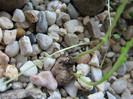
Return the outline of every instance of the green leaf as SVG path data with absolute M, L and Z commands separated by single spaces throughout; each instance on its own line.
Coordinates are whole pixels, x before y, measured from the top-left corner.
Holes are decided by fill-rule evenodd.
M 116 38 L 119 39 L 120 37 L 120 35 L 119 34 L 115 34 L 113 35 L 115 39 Z
M 122 54 L 124 52 L 125 48 L 126 47 L 122 47 L 121 52 Z
M 131 12 L 129 13 L 130 17 L 132 17 L 133 19 L 133 12 Z
M 108 73 L 104 72 L 103 77 L 104 78 L 106 79 L 107 78 L 107 74 Z

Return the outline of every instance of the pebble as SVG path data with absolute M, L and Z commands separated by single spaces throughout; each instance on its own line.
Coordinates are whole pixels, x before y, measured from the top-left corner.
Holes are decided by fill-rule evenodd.
M 33 10 L 33 6 L 31 2 L 27 2 L 22 10 L 23 10 L 23 12 L 27 11 L 28 10 Z
M 127 84 L 128 88 L 133 95 L 133 84 L 131 83 L 129 83 Z
M 8 13 L 4 11 L 1 11 L 0 13 L 0 17 L 5 17 L 11 20 L 12 18 L 12 16 Z
M 24 56 L 20 54 L 16 54 L 18 55 L 15 57 L 17 63 L 24 63 L 28 60 L 27 57 Z
M 31 33 L 27 35 L 29 37 L 31 44 L 33 44 L 37 41 L 36 40 L 34 36 L 33 33 Z
M 6 69 L 5 76 L 10 79 L 14 77 L 18 74 L 18 70 L 15 66 L 11 65 L 8 65 Z M 18 79 L 18 77 L 13 80 L 15 81 L 19 80 Z
M 107 93 L 108 99 L 116 99 L 116 97 L 107 91 Z
M 87 84 L 83 82 L 83 81 L 78 78 L 77 77 L 77 81 L 75 81 L 74 85 L 79 89 L 86 91 L 91 91 L 93 88 L 93 86 Z M 91 79 L 87 77 L 82 76 L 82 78 L 86 80 L 87 82 L 91 82 Z
M 17 36 L 18 38 L 24 36 L 26 33 L 24 29 L 22 28 L 17 28 Z
M 67 31 L 68 33 L 72 33 L 76 32 L 78 24 L 78 21 L 76 20 L 70 20 L 64 23 L 64 27 Z
M 87 54 L 83 56 L 81 56 L 81 57 L 77 59 L 77 63 L 80 64 L 80 63 L 87 64 L 90 60 L 90 56 L 91 55 Z
M 5 30 L 6 29 L 12 29 L 14 26 L 12 21 L 6 17 L 0 17 L 0 28 Z
M 24 36 L 19 39 L 19 43 L 20 47 L 21 55 L 28 56 L 26 55 L 31 55 L 33 51 L 30 40 L 28 36 Z
M 118 95 L 119 94 L 123 92 L 127 87 L 127 80 L 125 78 L 121 78 L 117 80 L 110 86 L 115 90 L 115 91 Z M 121 87 L 119 86 L 122 85 Z
M 78 36 L 74 34 L 66 34 L 66 37 L 65 35 L 64 40 L 68 46 L 72 46 L 73 45 L 78 44 L 79 40 Z
M 101 69 L 91 66 L 91 72 L 94 79 L 94 81 L 98 81 L 102 79 L 102 73 Z
M 38 70 L 35 64 L 31 61 L 27 61 L 25 64 L 24 63 L 20 69 L 21 73 L 22 72 L 27 69 L 34 65 L 35 65 L 35 66 L 28 70 L 24 73 L 23 74 L 23 75 L 28 77 L 32 75 L 34 75 L 38 73 Z
M 39 32 L 36 36 L 37 42 L 43 50 L 45 50 L 49 48 L 53 42 L 52 38 L 44 34 L 40 33 Z
M 38 21 L 36 25 L 36 32 L 46 33 L 47 32 L 48 24 L 47 22 L 45 13 L 42 11 L 40 11 L 38 15 Z
M 83 24 L 86 25 L 87 25 L 87 24 L 90 20 L 90 18 L 91 17 L 87 16 L 83 18 Z
M 133 62 L 133 61 L 126 61 L 127 72 L 129 72 L 133 70 L 133 64 L 132 66 Z
M 98 85 L 96 85 L 96 88 L 99 90 L 97 91 L 101 91 L 104 92 L 105 90 L 105 83 L 104 82 Z
M 121 98 L 124 99 L 132 99 L 131 92 L 127 89 L 125 89 L 125 90 L 122 94 Z
M 42 69 L 43 67 L 43 62 L 39 62 L 41 61 L 37 59 L 38 60 L 34 60 L 33 62 L 38 68 Z M 38 63 L 39 63 L 39 64 L 38 65 Z
M 99 60 L 97 55 L 95 54 L 94 53 L 89 63 L 89 65 L 97 67 L 99 67 Z
M 34 56 L 40 53 L 41 51 L 41 50 L 38 44 L 33 44 L 32 47 L 33 51 L 32 56 Z
M 31 1 L 34 6 L 38 6 L 38 5 L 43 3 L 45 1 L 41 0 L 31 0 Z
M 55 24 L 54 24 L 48 28 L 48 33 L 55 32 L 57 32 L 58 34 L 59 30 L 59 26 L 58 26 Z
M 55 12 L 47 11 L 49 10 L 45 11 L 47 21 L 49 26 L 53 25 L 55 23 L 56 19 L 56 13 Z
M 18 41 L 15 41 L 15 42 L 8 44 L 5 49 L 5 53 L 10 57 L 13 57 L 17 55 L 19 51 L 19 45 Z
M 6 54 L 1 51 L 0 52 L 0 64 L 8 64 L 9 60 L 9 58 Z
M 13 82 L 12 86 L 13 90 L 20 89 L 24 88 L 23 87 L 23 84 L 20 82 Z
M 44 67 L 44 70 L 49 71 L 50 71 L 55 63 L 56 60 L 51 58 L 46 59 L 43 63 Z
M 131 71 L 131 76 L 133 79 L 133 71 Z
M 112 58 L 115 54 L 114 52 L 108 52 L 107 55 L 108 58 Z
M 15 27 L 20 28 L 26 29 L 30 27 L 30 24 L 26 21 L 20 23 L 19 22 L 15 24 Z
M 57 10 L 59 5 L 60 5 L 60 2 L 58 1 L 52 1 L 50 2 L 49 2 L 47 6 L 47 10 L 52 11 L 53 11 Z
M 62 2 L 68 4 L 70 1 L 71 0 L 61 0 Z
M 68 96 L 67 91 L 65 89 L 61 88 L 60 90 L 61 96 L 66 97 Z
M 60 94 L 58 92 L 54 92 L 50 97 L 47 98 L 49 99 L 62 99 Z
M 127 68 L 125 63 L 122 63 L 118 69 L 116 71 L 117 74 L 121 76 L 125 75 Z
M 61 27 L 58 33 L 60 36 L 64 37 L 67 33 L 66 29 L 62 28 Z
M 77 11 L 71 3 L 69 3 L 67 8 L 68 14 L 69 14 L 71 18 L 76 19 L 78 18 L 78 12 Z
M 1 43 L 3 36 L 2 29 L 0 27 L 0 43 Z
M 99 92 L 92 94 L 91 93 L 88 97 L 88 99 L 104 99 L 104 95 L 103 92 L 99 91 Z
M 25 11 L 24 14 L 27 19 L 32 23 L 36 23 L 38 20 L 38 14 L 39 12 L 37 11 L 31 10 L 27 10 L 29 11 Z M 37 13 L 37 12 L 38 12 L 38 13 Z
M 86 76 L 90 71 L 90 66 L 87 64 L 78 64 L 77 67 L 77 74 L 81 74 L 82 76 Z
M 13 30 L 5 30 L 4 33 L 4 39 L 3 39 L 5 44 L 9 44 L 14 42 L 16 40 L 17 30 L 15 29 Z
M 119 53 L 120 52 L 122 47 L 121 47 L 119 43 L 114 44 L 116 45 L 111 46 L 114 52 L 118 52 Z
M 128 40 L 130 40 L 133 36 L 133 32 L 132 34 L 133 29 L 133 25 L 129 26 L 128 26 L 126 30 L 123 34 L 125 39 Z
M 0 92 L 3 92 L 7 90 L 7 85 L 2 85 L 4 86 L 0 86 Z M 6 78 L 4 77 L 0 79 L 0 84 L 4 83 L 6 80 Z
M 1 79 L 4 75 L 5 71 L 5 65 L 0 65 L 0 77 Z
M 131 14 L 129 13 L 133 11 L 133 7 L 132 6 L 130 7 L 129 5 L 128 9 L 127 7 L 123 13 L 124 20 L 125 19 L 131 20 L 133 18 L 129 15 Z
M 50 90 L 56 90 L 57 86 L 58 86 L 57 82 L 53 76 L 51 72 L 52 71 L 45 71 L 41 72 L 37 75 L 31 75 L 30 78 L 31 82 L 36 85 L 38 86 L 42 86 L 45 87 Z
M 52 32 L 48 33 L 48 36 L 52 38 L 53 40 L 53 41 L 57 42 L 59 40 L 59 36 L 57 32 Z
M 20 9 L 16 9 L 13 14 L 12 20 L 15 22 L 20 22 L 20 23 L 25 21 L 25 16 L 22 10 Z
M 64 86 L 64 88 L 71 97 L 75 98 L 77 95 L 78 90 L 74 85 L 75 80 L 73 80 L 75 79 L 71 80 L 68 84 Z
M 59 50 L 60 50 L 60 44 L 55 42 L 53 43 L 52 44 L 47 50 L 47 53 L 51 54 Z

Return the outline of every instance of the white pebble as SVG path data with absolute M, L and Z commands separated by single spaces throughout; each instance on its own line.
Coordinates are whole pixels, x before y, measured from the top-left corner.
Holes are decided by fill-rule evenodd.
M 47 59 L 43 62 L 44 68 L 44 70 L 49 71 L 50 71 L 53 66 L 55 63 L 55 59 L 49 58 Z
M 92 66 L 99 67 L 99 60 L 96 54 L 93 54 L 93 56 L 90 61 L 89 64 L 90 65 Z
M 91 93 L 88 97 L 88 99 L 104 99 L 104 95 L 102 91 L 92 94 Z
M 49 11 L 45 11 L 46 15 L 46 20 L 47 18 L 48 25 L 53 25 L 55 23 L 56 19 L 56 13 L 54 12 Z
M 12 29 L 14 25 L 13 26 L 13 22 L 9 19 L 5 17 L 0 17 L 0 28 L 5 30 L 6 29 Z
M 7 85 L 2 85 L 4 86 L 0 86 L 0 92 L 2 92 L 6 91 L 7 87 Z M 6 80 L 6 78 L 4 77 L 0 79 L 0 84 L 4 83 Z

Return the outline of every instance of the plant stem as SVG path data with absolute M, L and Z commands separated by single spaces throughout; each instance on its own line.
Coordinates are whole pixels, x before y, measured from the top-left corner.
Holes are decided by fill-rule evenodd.
M 118 21 L 119 18 L 124 9 L 127 2 L 127 0 L 124 0 L 120 7 L 119 8 L 118 10 L 117 8 L 117 13 L 114 20 L 112 24 L 109 28 L 107 32 L 105 37 L 103 38 L 108 39 L 109 35 L 110 37 L 111 32 L 115 26 L 117 21 Z M 106 41 L 102 40 L 103 41 L 94 48 L 90 50 L 84 52 L 80 54 L 73 58 L 76 60 L 80 57 L 84 55 L 88 54 L 94 51 L 99 49 L 105 42 Z

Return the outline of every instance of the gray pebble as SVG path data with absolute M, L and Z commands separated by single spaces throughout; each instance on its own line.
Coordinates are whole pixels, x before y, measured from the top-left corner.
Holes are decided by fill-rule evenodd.
M 116 72 L 118 75 L 123 76 L 126 72 L 127 68 L 125 63 L 122 63 L 118 69 L 117 68 Z
M 68 4 L 70 1 L 71 0 L 61 0 L 62 2 Z
M 133 70 L 133 61 L 127 61 L 126 64 L 127 68 L 127 72 L 129 72 Z
M 37 41 L 36 40 L 34 36 L 33 33 L 31 33 L 27 35 L 29 37 L 31 44 L 33 44 Z
M 31 2 L 27 2 L 29 3 L 26 3 L 23 9 L 22 8 L 23 12 L 24 12 L 28 10 L 33 10 L 33 6 Z
M 71 3 L 69 3 L 68 6 L 67 11 L 68 9 L 68 14 L 69 14 L 71 18 L 76 19 L 78 16 L 78 12 L 77 11 Z
M 112 94 L 107 91 L 107 93 L 108 99 L 116 99 L 116 97 L 112 95 Z
M 38 15 L 38 21 L 36 25 L 36 32 L 46 33 L 48 28 L 48 22 L 47 24 L 45 13 L 42 11 L 40 11 Z
M 122 94 L 121 98 L 124 99 L 132 99 L 131 94 L 131 92 L 127 89 L 125 89 L 125 90 Z
M 15 90 L 16 89 L 22 89 L 23 88 L 23 84 L 20 82 L 13 82 L 12 88 Z
M 1 11 L 0 13 L 0 17 L 3 17 L 1 16 L 6 17 L 11 20 L 12 16 L 8 13 L 4 11 Z

